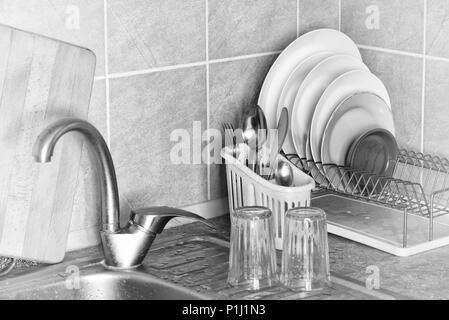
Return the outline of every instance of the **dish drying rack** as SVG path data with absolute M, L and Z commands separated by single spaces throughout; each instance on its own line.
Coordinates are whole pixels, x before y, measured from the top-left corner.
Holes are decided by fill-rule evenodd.
M 449 244 L 449 216 L 443 217 L 449 214 L 449 160 L 439 157 L 402 149 L 395 160 L 390 160 L 389 167 L 394 169 L 391 177 L 378 175 L 334 164 L 325 164 L 302 158 L 295 154 L 286 155 L 287 159 L 314 179 L 319 190 L 314 192 L 312 198 L 312 205 L 320 206 L 328 212 L 328 231 L 335 234 L 376 248 L 400 256 L 407 256 L 439 247 Z

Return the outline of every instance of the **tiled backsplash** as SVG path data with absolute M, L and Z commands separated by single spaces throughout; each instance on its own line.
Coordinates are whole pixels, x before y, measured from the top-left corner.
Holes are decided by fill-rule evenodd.
M 449 146 L 446 142 L 449 131 L 449 117 L 447 111 L 449 107 L 449 62 L 447 50 L 449 35 L 449 2 L 444 0 L 341 0 L 341 30 L 354 39 L 361 49 L 364 60 L 371 70 L 384 81 L 390 93 L 400 145 L 412 149 L 449 157 Z
M 449 27 L 449 1 L 443 0 L 155 0 L 0 0 L 0 22 L 92 48 L 97 56 L 97 71 L 89 118 L 101 131 L 109 142 L 116 166 L 120 191 L 131 207 L 158 205 L 184 206 L 225 197 L 223 166 L 201 164 L 189 165 L 172 165 L 169 160 L 170 150 L 174 143 L 170 139 L 170 131 L 183 128 L 192 133 L 194 121 L 198 121 L 204 131 L 207 127 L 220 128 L 224 120 L 235 123 L 242 107 L 256 102 L 262 82 L 270 66 L 281 50 L 298 36 L 313 29 L 324 27 L 340 29 L 354 39 L 360 47 L 365 62 L 385 83 L 390 92 L 400 145 L 405 147 L 449 156 L 449 147 L 445 147 L 449 129 L 446 104 L 449 99 Z M 98 225 L 98 213 L 93 211 L 95 199 L 92 193 L 93 178 L 87 158 L 83 160 L 85 180 L 81 180 L 72 222 L 73 242 L 84 236 L 83 230 Z

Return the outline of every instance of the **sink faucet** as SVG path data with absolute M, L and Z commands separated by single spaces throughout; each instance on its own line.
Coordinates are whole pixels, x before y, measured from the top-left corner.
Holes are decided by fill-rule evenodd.
M 161 233 L 168 222 L 175 217 L 184 217 L 199 220 L 214 229 L 214 225 L 198 215 L 181 209 L 166 207 L 151 207 L 132 211 L 129 222 L 124 228 L 120 227 L 119 195 L 114 165 L 108 146 L 97 129 L 87 121 L 74 118 L 64 118 L 50 125 L 38 136 L 33 148 L 33 155 L 36 161 L 41 163 L 50 162 L 56 144 L 64 134 L 75 131 L 82 134 L 86 139 L 91 152 L 95 155 L 95 166 L 100 185 L 102 212 L 102 228 L 100 232 L 106 266 L 114 268 L 134 268 L 140 265 L 148 252 L 157 234 Z

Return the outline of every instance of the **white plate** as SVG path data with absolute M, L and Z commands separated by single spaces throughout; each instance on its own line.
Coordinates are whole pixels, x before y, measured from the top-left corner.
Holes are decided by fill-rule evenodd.
M 355 43 L 346 35 L 336 30 L 330 29 L 317 29 L 303 35 L 291 43 L 279 56 L 273 64 L 268 73 L 263 83 L 259 97 L 258 104 L 264 111 L 267 121 L 268 128 L 275 128 L 277 123 L 276 115 L 279 98 L 285 83 L 293 69 L 306 58 L 321 51 L 332 51 L 338 53 L 348 54 L 361 59 L 360 53 Z
M 293 142 L 291 130 L 292 126 L 291 124 L 293 105 L 299 88 L 306 77 L 315 66 L 326 58 L 330 57 L 333 53 L 329 51 L 322 51 L 324 52 L 317 53 L 307 58 L 294 69 L 287 80 L 281 92 L 277 109 L 276 119 L 278 120 L 283 107 L 287 108 L 289 115 L 290 127 L 283 145 L 283 149 L 287 154 L 296 153 Z
M 324 132 L 321 149 L 321 155 L 323 164 L 330 163 L 344 166 L 347 152 L 354 140 L 363 134 L 373 129 L 380 128 L 386 129 L 395 135 L 395 130 L 392 111 L 385 101 L 378 96 L 372 93 L 358 93 L 345 99 L 334 111 L 330 117 Z
M 384 100 L 391 110 L 391 105 L 389 96 L 387 90 L 381 80 L 371 73 L 367 71 L 356 70 L 345 73 L 333 81 L 324 92 L 317 105 L 313 116 L 309 134 L 310 144 L 310 149 L 307 150 L 307 157 L 317 162 L 321 162 L 321 148 L 324 131 L 331 115 L 337 106 L 346 98 L 360 92 L 369 92 L 377 95 Z
M 338 54 L 328 57 L 314 67 L 305 78 L 298 90 L 294 102 L 291 117 L 291 132 L 296 152 L 301 158 L 306 157 L 306 146 L 308 133 L 314 112 L 317 104 L 321 96 L 330 83 L 343 74 L 349 71 L 356 70 L 363 70 L 368 71 L 367 67 L 361 60 L 349 55 Z

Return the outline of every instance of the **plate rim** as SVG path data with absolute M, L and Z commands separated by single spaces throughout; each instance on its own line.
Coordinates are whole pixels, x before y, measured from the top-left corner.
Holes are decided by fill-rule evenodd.
M 331 79 L 329 85 L 332 84 L 335 79 L 348 72 L 358 70 L 370 71 L 364 62 L 350 55 L 338 53 L 340 54 L 335 54 L 326 58 L 316 65 L 308 74 L 297 91 L 293 105 L 291 116 L 291 133 L 296 153 L 303 158 L 307 158 L 307 140 L 308 132 L 312 122 L 313 116 L 316 110 L 316 107 L 322 95 L 326 90 L 328 86 L 320 93 L 316 105 L 309 104 L 309 109 L 307 115 L 311 116 L 306 118 L 311 120 L 306 123 L 302 123 L 302 125 L 292 126 L 297 122 L 296 119 L 300 119 L 300 114 L 302 114 L 302 119 L 304 119 L 304 107 L 300 108 L 301 105 L 304 106 L 299 99 L 304 96 L 303 94 L 312 81 L 317 77 L 322 76 L 322 73 L 317 73 L 324 64 L 330 61 L 334 62 L 333 59 L 348 58 L 355 61 L 360 62 L 359 67 L 354 67 L 355 63 L 352 70 L 343 72 L 339 75 L 335 77 L 330 77 L 329 73 L 330 67 L 327 68 L 326 76 Z M 300 135 L 298 131 L 301 131 L 300 127 L 305 127 L 304 132 L 302 132 L 306 137 L 301 145 L 298 140 Z M 337 67 L 335 64 L 332 68 L 335 70 Z M 302 109 L 302 113 L 300 109 Z
M 263 82 L 259 93 L 258 104 L 264 112 L 267 119 L 268 128 L 273 128 L 276 126 L 277 106 L 282 89 L 289 74 L 288 70 L 297 65 L 306 57 L 318 52 L 325 50 L 335 51 L 338 53 L 346 53 L 362 60 L 360 51 L 355 42 L 347 35 L 341 31 L 329 28 L 320 28 L 308 32 L 302 35 L 290 43 L 279 55 L 271 66 Z M 311 52 L 302 55 L 298 58 L 297 50 L 304 50 L 304 41 L 308 42 L 318 37 L 323 37 L 324 35 L 333 41 L 320 41 L 315 43 Z M 276 82 L 281 82 L 275 86 L 279 92 L 274 94 L 276 98 L 269 98 L 274 95 L 269 93 Z M 331 43 L 340 43 L 334 47 L 327 47 Z M 291 58 L 293 61 L 287 63 Z M 271 112 L 270 109 L 276 109 Z
M 276 118 L 279 119 L 282 108 L 286 107 L 289 113 L 289 128 L 287 136 L 284 143 L 283 148 L 286 153 L 297 152 L 295 146 L 292 135 L 292 118 L 296 94 L 303 81 L 304 81 L 309 73 L 320 63 L 324 60 L 336 54 L 334 51 L 321 51 L 313 54 L 305 59 L 296 66 L 290 74 L 287 79 L 281 91 L 279 98 L 277 107 Z M 307 62 L 308 64 L 319 56 L 323 57 L 319 61 L 315 63 L 312 67 L 306 74 L 299 85 L 289 106 L 285 106 L 285 103 L 282 103 L 282 101 L 285 96 L 287 91 L 293 84 L 297 85 L 297 81 L 293 81 L 293 76 L 297 75 L 300 69 L 305 67 Z M 289 145 L 287 150 L 286 144 L 290 144 Z
M 388 114 L 391 118 L 392 130 L 384 126 L 378 127 L 389 131 L 396 138 L 396 132 L 394 122 L 393 114 L 386 101 L 382 97 L 375 93 L 367 91 L 363 92 L 358 92 L 351 95 L 344 99 L 334 110 L 329 118 L 324 131 L 323 136 L 322 142 L 320 150 L 322 158 L 322 162 L 325 163 L 323 155 L 323 151 L 326 145 L 329 147 L 330 142 L 326 144 L 325 141 L 329 141 L 329 136 L 331 135 L 329 131 L 332 121 L 334 121 L 334 129 L 336 123 L 347 113 L 351 110 L 354 110 L 355 108 L 359 108 L 367 110 L 373 110 L 366 105 L 354 106 L 348 106 L 346 110 L 340 110 L 346 102 L 355 97 L 364 95 L 365 96 L 367 95 L 374 96 L 381 100 L 384 103 L 382 105 L 388 110 Z M 337 119 L 337 113 L 342 112 Z M 337 166 L 342 164 L 336 163 Z M 386 121 L 381 123 L 387 123 Z
M 330 116 L 335 108 L 350 95 L 359 92 L 368 91 L 379 95 L 384 98 L 379 91 L 383 91 L 382 94 L 385 94 L 385 100 L 391 111 L 391 101 L 387 89 L 382 81 L 370 71 L 357 70 L 353 70 L 342 75 L 337 78 L 326 88 L 316 106 L 315 110 L 309 130 L 308 140 L 310 138 L 310 150 L 306 150 L 310 153 L 306 156 L 310 158 L 319 163 L 322 159 L 320 154 L 321 150 L 321 144 L 325 128 Z M 323 113 L 324 107 L 319 108 L 320 105 L 324 105 L 325 102 L 335 95 L 330 93 L 340 89 L 338 87 L 340 82 L 355 76 L 352 75 L 360 75 L 374 80 L 379 87 L 375 91 L 373 87 L 367 89 L 366 84 L 363 89 L 359 82 L 355 85 L 347 86 L 352 90 L 348 93 L 345 93 L 343 97 L 336 102 L 334 101 L 332 104 L 331 112 L 327 113 L 329 114 L 320 131 L 319 138 L 317 132 L 319 128 L 317 123 L 318 121 L 319 113 Z M 312 146 L 318 140 L 318 146 Z

